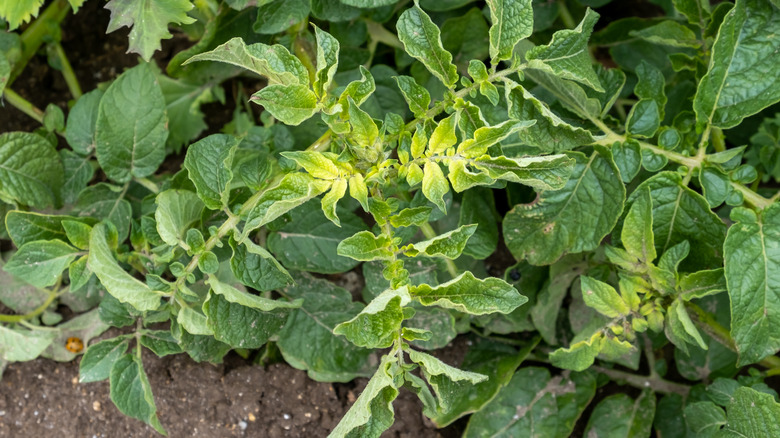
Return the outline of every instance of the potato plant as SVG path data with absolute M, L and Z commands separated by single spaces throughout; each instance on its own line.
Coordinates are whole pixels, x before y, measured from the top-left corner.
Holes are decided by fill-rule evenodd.
M 142 363 L 143 348 L 159 356 L 186 353 L 195 361 L 220 362 L 230 349 L 263 363 L 281 359 L 318 381 L 343 382 L 366 376 L 370 381 L 330 436 L 377 437 L 394 423 L 393 399 L 409 390 L 422 400 L 423 414 L 441 428 L 471 413 L 464 436 L 569 436 L 576 429 L 587 436 L 640 437 L 780 436 L 780 403 L 769 379 L 780 369 L 780 201 L 780 1 L 657 0 L 658 16 L 599 19 L 610 0 L 273 0 L 265 1 L 111 0 L 109 32 L 129 26 L 129 51 L 140 55 L 138 65 L 83 94 L 54 29 L 84 0 L 54 0 L 38 15 L 42 0 L 0 3 L 5 30 L 0 36 L 0 87 L 6 103 L 42 122 L 37 131 L 0 133 L 0 194 L 4 235 L 15 247 L 3 255 L 0 365 L 43 357 L 69 362 L 86 346 L 79 368 L 82 383 L 109 379 L 111 399 L 121 411 L 165 433 Z M 14 81 L 41 46 L 65 78 L 74 98 L 66 111 L 52 104 L 42 111 L 13 91 Z M 233 120 L 204 137 L 203 103 L 225 100 L 226 82 L 254 85 L 251 96 L 239 92 Z M 163 66 L 150 60 L 174 28 L 193 42 Z M 366 280 L 361 300 L 331 282 L 327 276 L 357 269 Z M 444 363 L 436 354 L 458 335 L 469 336 L 470 347 L 462 364 Z M 598 387 L 619 383 L 639 388 L 598 398 Z M 514 257 L 503 275 L 487 270 L 485 260 L 498 260 Z M 118 336 L 90 342 L 111 327 L 123 328 Z M 67 305 L 76 316 L 64 322 L 57 305 Z

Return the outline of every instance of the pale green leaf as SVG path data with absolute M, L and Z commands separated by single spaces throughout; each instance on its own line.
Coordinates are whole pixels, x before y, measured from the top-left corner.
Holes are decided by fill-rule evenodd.
M 20 247 L 18 251 L 8 260 L 3 269 L 18 278 L 38 287 L 43 288 L 54 285 L 58 280 L 63 272 L 78 254 L 78 249 L 58 240 L 38 241 L 30 242 Z
M 166 243 L 173 246 L 184 244 L 184 237 L 188 229 L 200 221 L 204 206 L 200 199 L 195 193 L 186 190 L 170 189 L 158 194 L 155 200 L 157 207 L 155 211 L 155 220 L 160 238 Z
M 107 226 L 101 223 L 93 227 L 89 245 L 90 249 L 88 264 L 89 269 L 92 270 L 109 293 L 123 303 L 128 303 L 140 311 L 149 311 L 156 310 L 161 304 L 160 300 L 161 296 L 144 283 L 136 279 L 119 266 L 107 242 Z
M 628 315 L 630 311 L 629 306 L 611 285 L 592 278 L 587 276 L 581 276 L 581 285 L 582 293 L 585 304 L 602 314 L 611 318 L 615 318 Z
M 397 22 L 398 37 L 405 47 L 407 54 L 417 59 L 424 64 L 431 73 L 444 83 L 447 87 L 452 88 L 458 80 L 457 68 L 452 62 L 452 55 L 442 47 L 439 29 L 425 12 L 416 5 L 402 12 Z
M 532 34 L 534 17 L 531 0 L 488 0 L 492 25 L 489 32 L 491 62 L 495 65 L 500 61 L 511 59 L 515 45 Z
M 362 261 L 382 260 L 384 259 L 388 260 L 393 258 L 392 243 L 390 238 L 383 234 L 376 236 L 371 231 L 361 231 L 350 237 L 343 240 L 338 244 L 337 251 L 339 255 Z
M 323 196 L 321 203 L 323 213 L 327 218 L 337 226 L 340 226 L 340 221 L 337 212 L 337 202 L 345 196 L 348 184 L 345 178 L 334 180 L 330 191 Z
M 375 298 L 357 315 L 351 319 L 337 325 L 332 332 L 338 335 L 343 335 L 351 342 L 359 347 L 374 348 L 386 348 L 392 345 L 400 329 L 404 317 L 403 312 L 403 307 L 410 302 L 411 298 L 406 287 L 397 290 L 387 289 Z
M 340 47 L 338 40 L 318 27 L 314 25 L 317 48 L 316 70 L 314 84 L 315 93 L 321 97 L 325 96 L 329 90 L 338 66 L 338 59 Z
M 477 227 L 476 223 L 462 226 L 456 229 L 427 240 L 412 244 L 413 248 L 406 250 L 412 257 L 421 254 L 431 257 L 439 256 L 451 259 L 455 259 L 460 256 L 468 240 L 474 233 Z
M 330 434 L 327 438 L 377 438 L 394 423 L 394 413 L 392 403 L 398 394 L 390 367 L 394 358 L 390 356 L 384 356 L 377 370 L 353 405 Z
M 721 431 L 715 436 L 726 438 L 770 436 L 780 436 L 780 424 L 777 420 L 780 416 L 780 404 L 777 403 L 772 395 L 762 393 L 747 387 L 741 387 L 735 391 L 732 403 L 727 406 L 727 423 Z
M 28 22 L 33 17 L 37 16 L 40 8 L 43 4 L 45 0 L 15 0 L 11 1 L 5 1 L 0 3 L 0 18 L 8 22 L 9 30 L 13 31 L 22 24 Z
M 407 76 L 397 76 L 394 77 L 401 92 L 409 107 L 409 108 L 416 117 L 421 118 L 425 116 L 431 101 L 430 95 L 427 89 L 416 82 L 414 78 Z
M 89 186 L 80 193 L 74 206 L 73 212 L 88 219 L 86 217 L 103 220 L 108 220 L 116 227 L 119 240 L 123 241 L 127 238 L 131 224 L 132 214 L 132 208 L 128 200 L 123 198 L 125 191 L 121 188 L 105 183 L 99 183 L 94 185 Z M 89 223 L 97 222 L 93 220 Z
M 57 336 L 57 331 L 11 329 L 0 324 L 0 360 L 11 362 L 21 362 L 34 360 L 50 345 Z
M 583 371 L 591 366 L 600 352 L 602 343 L 602 337 L 600 333 L 596 333 L 588 339 L 577 342 L 567 348 L 561 348 L 550 354 L 550 363 L 556 367 L 576 371 Z
M 186 13 L 194 7 L 189 0 L 156 0 L 152 1 L 140 0 L 111 0 L 104 7 L 112 12 L 106 33 L 110 33 L 124 26 L 130 27 L 128 52 L 138 53 L 144 60 L 149 61 L 155 51 L 160 50 L 161 46 L 160 40 L 173 37 L 168 29 L 169 23 L 182 24 L 190 24 L 196 21 Z
M 474 158 L 482 156 L 487 153 L 488 148 L 502 141 L 511 135 L 521 130 L 527 129 L 537 123 L 533 120 L 517 121 L 509 120 L 494 126 L 489 126 L 481 127 L 475 130 L 472 138 L 469 138 L 460 143 L 457 148 L 457 154 L 470 158 Z
M 317 98 L 313 91 L 306 85 L 284 85 L 274 84 L 265 87 L 251 96 L 252 101 L 262 106 L 268 111 L 277 119 L 285 124 L 297 126 L 314 115 L 317 111 Z
M 591 58 L 588 51 L 588 41 L 599 15 L 589 8 L 583 19 L 575 29 L 571 30 L 566 29 L 557 31 L 554 35 L 549 45 L 537 46 L 526 52 L 526 58 L 529 62 L 529 67 L 550 72 L 561 78 L 579 82 L 597 91 L 604 91 L 596 74 L 591 64 Z
M 449 191 L 449 184 L 442 171 L 438 163 L 430 160 L 426 160 L 423 171 L 422 190 L 425 197 L 437 206 L 442 212 L 446 213 L 446 206 L 443 198 Z
M 188 147 L 186 156 L 183 164 L 196 188 L 198 196 L 209 209 L 216 210 L 227 207 L 229 196 L 229 186 L 233 176 L 232 167 L 234 156 L 241 140 L 230 135 L 214 134 L 198 141 Z
M 248 213 L 243 233 L 244 237 L 250 232 L 268 223 L 289 211 L 324 192 L 330 188 L 331 182 L 318 180 L 307 174 L 296 172 L 287 175 L 275 186 L 266 191 L 260 198 L 254 208 Z
M 488 376 L 463 370 L 450 366 L 433 356 L 410 348 L 406 350 L 411 360 L 420 365 L 427 379 L 433 376 L 443 376 L 451 381 L 456 382 L 462 381 L 469 382 L 473 384 L 479 383 L 487 380 Z
M 198 61 L 210 61 L 223 62 L 241 67 L 267 78 L 270 84 L 293 85 L 309 85 L 308 72 L 301 62 L 282 45 L 268 45 L 261 43 L 246 45 L 241 38 L 236 37 L 210 51 L 196 55 L 186 61 L 183 65 Z
M 89 346 L 83 356 L 79 364 L 79 381 L 84 383 L 101 381 L 109 378 L 111 367 L 120 357 L 124 355 L 129 345 L 129 342 L 126 335 L 101 341 Z
M 68 143 L 75 152 L 81 155 L 86 155 L 91 153 L 95 150 L 96 144 L 96 131 L 95 131 L 99 108 L 99 103 L 105 91 L 96 89 L 81 96 L 76 102 L 68 114 L 65 135 Z
M 625 248 L 628 253 L 642 261 L 648 263 L 654 260 L 657 255 L 654 243 L 652 215 L 652 200 L 649 190 L 645 189 L 637 196 L 626 217 L 621 234 L 621 239 Z
M 411 287 L 410 292 L 411 296 L 426 306 L 438 306 L 453 309 L 473 315 L 482 315 L 497 312 L 508 314 L 529 300 L 525 296 L 519 294 L 513 286 L 498 278 L 491 277 L 483 280 L 475 278 L 473 274 L 467 271 L 448 282 L 432 287 L 426 284 Z

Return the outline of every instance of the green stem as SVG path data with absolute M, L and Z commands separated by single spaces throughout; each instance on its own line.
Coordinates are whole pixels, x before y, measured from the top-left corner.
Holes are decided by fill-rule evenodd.
M 606 375 L 612 380 L 621 381 L 631 386 L 641 389 L 649 388 L 656 392 L 667 394 L 678 394 L 686 398 L 690 390 L 690 386 L 669 381 L 657 376 L 642 376 L 618 370 L 606 368 L 599 366 L 592 366 L 591 369 Z
M 700 327 L 704 331 L 717 342 L 734 352 L 738 352 L 736 346 L 735 342 L 731 336 L 729 330 L 718 323 L 712 315 L 694 303 L 686 302 L 685 307 L 693 313 L 692 318 Z M 774 356 L 770 356 L 757 363 L 762 366 L 771 369 L 780 368 L 780 357 Z
M 8 88 L 6 88 L 3 93 L 5 100 L 13 106 L 37 121 L 42 124 L 44 116 L 44 112 L 12 90 Z
M 45 311 L 60 294 L 57 290 L 49 291 L 50 294 L 44 302 L 40 306 L 28 313 L 20 315 L 10 315 L 0 314 L 0 322 L 11 323 L 19 323 L 23 321 L 31 319 L 36 317 Z
M 365 19 L 364 22 L 366 23 L 369 36 L 372 40 L 394 48 L 405 50 L 403 45 L 396 35 L 389 31 L 381 24 L 369 19 Z
M 79 99 L 83 93 L 77 78 L 69 61 L 60 43 L 59 42 L 54 44 L 56 54 L 62 67 L 62 74 L 70 91 L 70 92 L 74 99 Z
M 66 0 L 55 0 L 27 28 L 21 35 L 22 53 L 18 61 L 15 65 L 12 71 L 8 82 L 6 86 L 10 86 L 23 70 L 29 61 L 36 53 L 46 37 L 50 34 L 50 28 L 51 24 L 59 24 L 67 15 L 70 8 Z
M 419 227 L 427 239 L 432 239 L 438 236 L 438 235 L 429 223 L 425 223 Z M 448 272 L 452 278 L 456 278 L 459 274 L 457 268 L 452 259 L 444 258 Z
M 713 147 L 716 152 L 722 152 L 726 150 L 725 143 L 725 136 L 720 128 L 715 127 L 712 128 L 711 137 Z
M 571 29 L 575 28 L 577 25 L 566 5 L 566 0 L 558 0 L 559 10 L 559 16 L 561 20 L 566 28 Z

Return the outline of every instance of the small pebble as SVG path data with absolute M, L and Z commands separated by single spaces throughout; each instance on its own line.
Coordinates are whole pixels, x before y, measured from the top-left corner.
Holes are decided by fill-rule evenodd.
M 94 401 L 92 405 L 94 411 L 98 411 L 98 413 L 101 409 L 101 403 L 98 401 Z
M 238 424 L 239 428 L 243 431 L 244 429 L 245 431 L 248 425 L 247 422 L 243 421 L 239 421 Z
M 248 419 L 251 423 L 252 422 L 256 421 L 256 418 L 254 414 L 250 413 L 248 415 Z

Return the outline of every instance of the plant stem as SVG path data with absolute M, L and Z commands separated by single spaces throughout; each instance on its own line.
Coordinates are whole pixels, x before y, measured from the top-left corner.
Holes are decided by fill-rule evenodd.
M 15 65 L 12 71 L 8 82 L 6 86 L 10 86 L 26 66 L 29 61 L 34 55 L 44 41 L 44 38 L 49 35 L 51 24 L 58 24 L 66 17 L 70 7 L 66 0 L 55 0 L 33 21 L 21 35 L 22 53 L 18 61 Z
M 364 22 L 366 23 L 369 36 L 372 40 L 394 48 L 404 50 L 404 46 L 395 34 L 394 34 L 389 31 L 381 24 L 369 19 L 365 19 Z
M 738 353 L 735 342 L 731 336 L 728 329 L 719 324 L 712 315 L 697 305 L 691 302 L 686 302 L 685 307 L 693 313 L 692 318 L 706 333 L 716 341 L 731 350 Z M 780 368 L 780 357 L 774 356 L 770 356 L 761 360 L 758 364 L 764 367 L 771 369 Z
M 53 291 L 49 291 L 49 295 L 45 301 L 40 306 L 28 313 L 20 315 L 10 315 L 0 314 L 0 322 L 11 323 L 17 323 L 34 318 L 43 313 L 60 294 L 57 289 Z
M 13 106 L 37 121 L 42 124 L 43 122 L 44 112 L 9 88 L 5 88 L 3 95 L 8 102 Z
M 616 370 L 593 365 L 591 369 L 604 374 L 616 381 L 622 381 L 631 386 L 641 389 L 649 388 L 656 392 L 667 394 L 678 394 L 686 398 L 690 390 L 690 386 L 669 381 L 657 376 L 642 376 L 618 370 Z
M 559 16 L 561 20 L 566 28 L 571 29 L 575 28 L 577 25 L 566 5 L 566 0 L 558 0 L 559 10 Z
M 426 223 L 420 226 L 420 230 L 423 232 L 424 236 L 428 239 L 433 239 L 438 235 L 429 223 Z M 452 259 L 444 258 L 448 272 L 452 278 L 456 278 L 459 274 L 457 268 Z
M 54 44 L 56 54 L 60 61 L 62 68 L 62 73 L 70 92 L 74 99 L 79 99 L 83 93 L 72 67 L 64 51 L 61 44 L 58 42 Z

